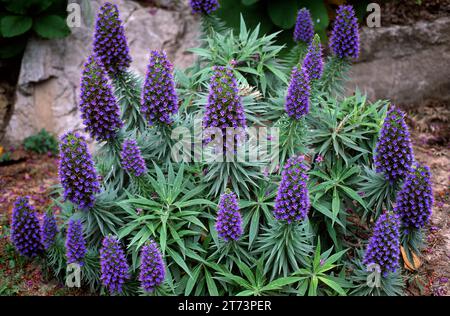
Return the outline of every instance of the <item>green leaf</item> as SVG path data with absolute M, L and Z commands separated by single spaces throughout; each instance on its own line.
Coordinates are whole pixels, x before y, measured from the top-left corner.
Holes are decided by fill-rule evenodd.
M 65 19 L 60 16 L 56 15 L 44 15 L 46 16 L 41 16 L 35 19 L 33 27 L 37 34 L 44 38 L 52 39 L 57 38 L 62 38 L 67 36 L 70 34 L 70 30 L 67 25 Z
M 259 1 L 260 0 L 241 0 L 242 4 L 247 5 L 245 6 L 249 6 Z
M 8 1 L 9 3 L 5 5 L 6 9 L 11 12 L 18 14 L 24 15 L 29 14 L 37 14 L 49 8 L 55 0 L 11 0 L 13 1 Z
M 178 253 L 171 249 L 172 248 L 167 247 L 166 249 L 168 254 L 192 279 L 192 275 L 191 272 L 183 259 Z
M 284 278 L 279 278 L 271 282 L 267 285 L 262 288 L 261 290 L 266 291 L 270 291 L 279 289 L 284 286 L 287 285 L 300 281 L 303 278 L 299 277 L 282 277 Z
M 217 296 L 219 295 L 217 287 L 214 280 L 211 275 L 209 271 L 205 268 L 205 276 L 208 289 L 210 295 L 213 296 Z
M 25 16 L 16 16 L 10 15 L 12 16 L 2 16 L 0 26 L 1 30 L 1 34 L 6 38 L 17 36 L 26 32 L 32 27 L 33 21 L 31 17 Z
M 270 17 L 274 24 L 284 29 L 288 29 L 292 28 L 295 24 L 297 15 L 298 8 L 297 4 L 297 0 L 285 0 L 281 1 L 269 1 L 267 6 L 267 10 Z
M 330 287 L 334 290 L 339 294 L 345 296 L 346 296 L 346 293 L 344 289 L 338 284 L 334 281 L 329 279 L 326 277 L 319 276 L 318 279 Z

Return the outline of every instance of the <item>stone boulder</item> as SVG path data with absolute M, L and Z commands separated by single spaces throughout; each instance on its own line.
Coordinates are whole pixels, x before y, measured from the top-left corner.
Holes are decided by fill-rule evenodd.
M 15 96 L 14 111 L 6 129 L 6 134 L 3 143 L 19 143 L 26 137 L 35 133 L 44 128 L 56 135 L 60 135 L 68 130 L 79 130 L 83 128 L 78 107 L 80 89 L 79 84 L 84 62 L 91 51 L 91 46 L 96 10 L 107 0 L 96 0 L 91 2 L 91 18 L 84 18 L 92 23 L 85 23 L 80 27 L 72 28 L 72 34 L 66 38 L 58 40 L 45 40 L 37 38 L 32 38 L 27 45 L 23 58 Z M 175 66 L 181 68 L 191 65 L 194 59 L 192 54 L 186 53 L 186 49 L 198 45 L 197 40 L 199 36 L 199 22 L 197 18 L 191 15 L 186 3 L 176 11 L 171 11 L 163 9 L 150 9 L 142 6 L 136 2 L 123 0 L 113 0 L 112 2 L 118 5 L 127 36 L 133 60 L 131 68 L 144 76 L 150 49 L 165 50 Z
M 349 92 L 354 90 L 356 86 L 362 91 L 367 93 L 370 99 L 389 99 L 396 103 L 404 105 L 417 105 L 428 98 L 445 102 L 450 100 L 450 17 L 444 17 L 431 21 L 423 21 L 407 26 L 393 26 L 377 28 L 363 28 L 360 35 L 361 45 L 361 54 L 360 59 L 352 68 L 350 75 L 350 80 L 347 85 Z

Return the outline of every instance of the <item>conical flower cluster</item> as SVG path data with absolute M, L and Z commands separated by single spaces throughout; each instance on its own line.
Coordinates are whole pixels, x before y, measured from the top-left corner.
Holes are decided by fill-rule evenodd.
M 303 42 L 309 44 L 312 40 L 314 36 L 314 28 L 312 18 L 310 13 L 308 9 L 303 8 L 298 11 L 293 37 L 295 42 Z
M 92 207 L 95 201 L 95 194 L 100 191 L 100 187 L 92 158 L 88 150 L 85 138 L 76 132 L 69 132 L 62 136 L 60 146 L 59 176 L 64 192 L 64 198 L 69 200 L 81 209 L 86 209 Z
M 124 29 L 121 22 L 118 9 L 116 5 L 106 2 L 100 9 L 100 11 L 97 17 L 93 45 L 93 50 L 96 56 L 101 62 L 101 63 L 108 74 L 113 76 L 121 71 L 125 71 L 130 65 L 132 60 L 129 51 Z
M 86 242 L 84 236 L 83 230 L 83 226 L 80 220 L 70 220 L 68 224 L 66 240 L 65 247 L 66 245 L 66 255 L 68 263 L 76 263 L 80 265 L 84 265 L 84 259 L 87 252 L 86 246 Z
M 398 214 L 392 212 L 388 212 L 381 215 L 376 222 L 374 228 L 372 237 L 371 237 L 364 256 L 363 263 L 367 266 L 374 264 L 378 266 L 384 277 L 390 272 L 395 272 L 399 264 L 400 246 L 400 233 L 399 235 L 400 220 Z
M 20 197 L 15 201 L 12 213 L 11 233 L 10 234 L 12 243 L 19 253 L 24 256 L 31 258 L 39 254 L 44 249 L 41 243 L 39 222 L 34 208 L 29 203 L 28 198 Z
M 274 210 L 274 215 L 277 220 L 285 221 L 289 224 L 295 222 L 299 222 L 306 218 L 310 207 L 309 195 L 307 187 L 308 176 L 306 172 L 308 169 L 305 163 L 303 156 L 294 156 L 289 158 L 284 167 L 282 173 L 282 178 L 276 195 Z
M 146 118 L 150 125 L 158 125 L 163 124 L 168 125 L 172 123 L 172 116 L 178 112 L 178 100 L 175 88 L 175 84 L 173 78 L 173 67 L 171 63 L 168 59 L 165 52 L 151 51 L 145 81 L 143 86 L 141 106 L 141 111 L 144 117 Z
M 136 177 L 138 177 L 145 173 L 147 170 L 144 159 L 143 159 L 140 148 L 138 147 L 137 142 L 133 139 L 128 139 L 123 142 L 121 154 L 121 162 L 122 166 L 127 172 Z
M 242 219 L 239 210 L 238 200 L 236 194 L 233 192 L 229 192 L 221 195 L 218 207 L 216 222 L 215 226 L 219 236 L 225 241 L 227 242 L 231 240 L 238 240 L 243 233 L 242 223 Z
M 307 73 L 308 77 L 311 81 L 320 79 L 322 75 L 323 69 L 322 49 L 319 36 L 317 34 L 309 46 L 308 51 L 304 59 L 303 63 L 303 67 Z
M 330 47 L 334 55 L 342 59 L 347 58 L 358 58 L 360 47 L 359 38 L 358 21 L 355 15 L 355 11 L 351 5 L 340 5 L 336 13 L 336 19 L 334 23 L 330 40 Z
M 301 67 L 294 67 L 291 76 L 291 80 L 288 87 L 286 99 L 285 104 L 285 109 L 289 117 L 298 120 L 302 117 L 309 113 L 310 93 L 310 80 L 307 73 L 305 69 Z
M 125 254 L 117 238 L 112 236 L 106 236 L 102 242 L 102 247 L 100 251 L 101 279 L 103 285 L 112 293 L 118 293 L 122 292 L 123 285 L 128 278 L 130 277 L 128 272 L 129 268 Z
M 429 167 L 416 162 L 412 165 L 411 170 L 406 177 L 401 190 L 397 195 L 395 211 L 400 215 L 404 227 L 416 228 L 419 229 L 424 227 L 428 222 L 432 212 L 433 196 L 432 187 L 430 181 L 431 176 Z
M 164 264 L 161 253 L 156 243 L 152 239 L 148 244 L 143 247 L 141 251 L 141 265 L 139 278 L 141 285 L 144 290 L 148 292 L 152 292 L 155 288 L 163 283 L 165 276 L 165 269 Z
M 383 124 L 376 146 L 374 159 L 377 172 L 383 172 L 387 180 L 394 182 L 404 178 L 408 172 L 414 159 L 413 155 L 413 151 L 410 139 L 408 128 L 404 120 L 404 113 L 396 107 L 392 107 L 388 112 Z
M 214 133 L 213 129 L 218 128 L 221 132 L 224 138 L 224 148 L 226 152 L 234 152 L 234 144 L 241 145 L 245 138 L 246 120 L 243 106 L 238 91 L 238 87 L 236 79 L 231 69 L 223 66 L 215 66 L 213 75 L 210 80 L 209 92 L 203 120 L 203 128 L 209 129 Z M 210 139 L 206 139 L 207 144 Z
M 197 13 L 199 13 L 210 14 L 218 9 L 219 5 L 218 0 L 190 0 L 190 5 L 192 9 L 192 12 Z
M 99 141 L 106 141 L 115 137 L 118 131 L 123 125 L 120 116 L 120 111 L 119 106 L 108 82 L 106 73 L 93 56 L 90 56 L 85 64 L 85 68 L 82 74 L 81 85 L 80 105 L 81 115 L 86 131 L 90 133 L 91 137 Z
M 41 238 L 42 246 L 43 244 L 45 250 L 49 248 L 53 245 L 55 241 L 56 235 L 58 233 L 58 229 L 56 221 L 54 215 L 50 212 L 46 212 L 44 215 L 41 230 Z

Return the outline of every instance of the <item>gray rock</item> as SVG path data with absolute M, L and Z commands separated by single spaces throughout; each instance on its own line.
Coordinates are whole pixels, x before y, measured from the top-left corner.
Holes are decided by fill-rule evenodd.
M 411 26 L 395 26 L 376 28 L 364 28 L 361 32 L 361 58 L 352 68 L 350 75 L 351 81 L 347 83 L 348 92 L 354 91 L 355 87 L 367 93 L 370 100 L 381 99 L 389 99 L 393 102 L 404 105 L 416 105 L 426 99 L 440 100 L 445 102 L 450 100 L 450 17 L 444 17 L 431 22 L 418 22 Z
M 91 2 L 90 16 L 85 17 L 82 27 L 72 29 L 72 34 L 66 38 L 52 41 L 35 38 L 30 39 L 24 54 L 15 97 L 14 112 L 9 122 L 4 140 L 0 139 L 4 143 L 19 143 L 26 137 L 35 133 L 44 128 L 56 135 L 60 135 L 70 129 L 81 130 L 83 127 L 78 108 L 80 78 L 84 63 L 91 50 L 91 46 L 96 10 L 107 0 L 96 0 Z M 121 18 L 124 23 L 133 61 L 131 68 L 143 75 L 145 72 L 150 49 L 165 50 L 175 66 L 182 68 L 191 64 L 194 58 L 192 54 L 183 52 L 189 47 L 197 46 L 199 23 L 186 7 L 177 11 L 170 11 L 162 9 L 150 10 L 133 1 L 117 0 L 112 2 L 119 6 Z M 0 130 L 0 137 L 4 134 Z

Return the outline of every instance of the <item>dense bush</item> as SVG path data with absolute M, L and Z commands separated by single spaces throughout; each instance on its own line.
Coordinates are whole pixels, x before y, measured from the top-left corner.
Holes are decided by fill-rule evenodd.
M 23 144 L 25 150 L 34 152 L 40 154 L 49 153 L 54 154 L 58 154 L 58 142 L 56 138 L 51 134 L 44 129 L 43 129 L 34 135 L 32 135 L 24 139 Z
M 127 69 L 130 57 L 117 8 L 107 3 L 98 15 L 93 54 L 85 65 L 81 108 L 87 133 L 100 142 L 93 156 L 89 153 L 84 137 L 74 132 L 65 133 L 60 142 L 60 184 L 55 204 L 62 210 L 58 216 L 59 228 L 53 226 L 48 213 L 44 228 L 45 255 L 35 245 L 34 231 L 27 235 L 26 226 L 13 229 L 22 237 L 13 239 L 21 252 L 20 242 L 28 236 L 57 278 L 64 279 L 66 262 L 81 263 L 83 285 L 98 293 L 160 295 L 347 295 L 400 295 L 405 282 L 401 270 L 400 244 L 409 255 L 420 252 L 424 226 L 431 212 L 432 196 L 428 168 L 414 163 L 404 114 L 386 101 L 371 103 L 358 91 L 346 98 L 341 92 L 346 72 L 359 52 L 358 28 L 351 5 L 339 7 L 331 44 L 333 54 L 323 61 L 320 42 L 317 36 L 293 48 L 289 60 L 278 57 L 282 47 L 275 44 L 276 34 L 260 35 L 259 28 L 249 31 L 242 17 L 238 35 L 224 27 L 214 14 L 210 0 L 203 9 L 200 1 L 192 1 L 195 12 L 201 12 L 204 29 L 201 47 L 192 50 L 199 58 L 191 68 L 173 71 L 171 63 L 163 52 L 151 52 L 145 79 Z M 16 205 L 14 224 L 21 223 L 19 210 L 25 202 L 21 198 Z M 251 131 L 257 128 L 260 132 L 257 142 Z M 406 203 L 407 198 L 418 207 L 413 209 Z M 375 272 L 378 285 L 369 282 Z M 189 145 L 180 157 L 181 145 Z M 115 45 L 105 46 L 105 40 L 114 41 Z M 235 159 L 241 151 L 246 159 Z M 259 159 L 250 159 L 257 150 Z M 32 217 L 32 209 L 27 209 L 27 217 Z M 299 25 L 298 30 L 309 29 L 304 25 Z M 311 22 L 302 18 L 298 24 Z
M 10 58 L 22 52 L 30 35 L 34 33 L 40 37 L 47 39 L 59 38 L 64 37 L 70 34 L 70 30 L 66 23 L 67 7 L 67 0 L 1 0 L 0 5 L 0 58 Z

